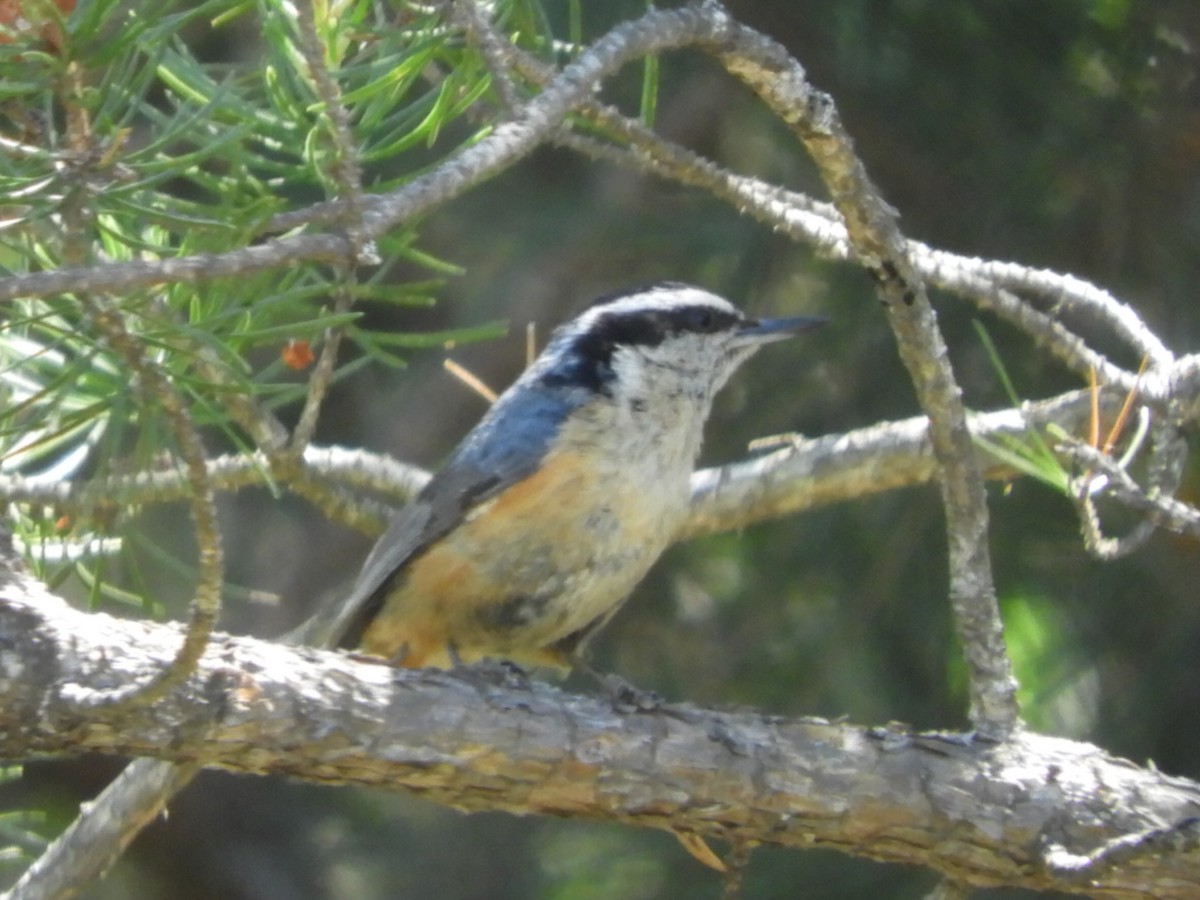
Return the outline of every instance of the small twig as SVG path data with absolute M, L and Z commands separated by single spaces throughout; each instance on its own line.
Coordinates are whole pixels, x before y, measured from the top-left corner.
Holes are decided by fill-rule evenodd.
M 209 481 L 203 445 L 187 411 L 185 402 L 166 374 L 148 358 L 137 338 L 127 330 L 116 308 L 100 298 L 84 294 L 80 299 L 98 332 L 130 368 L 147 398 L 158 402 L 178 445 L 188 479 L 190 507 L 198 546 L 199 583 L 194 594 L 184 640 L 172 664 L 143 683 L 136 683 L 104 693 L 76 694 L 74 698 L 83 707 L 123 705 L 137 702 L 148 703 L 162 696 L 186 679 L 196 666 L 219 616 L 223 578 L 223 557 L 213 489 Z
M 1200 354 L 1193 353 L 1180 357 L 1167 375 L 1168 393 L 1175 401 L 1178 407 L 1175 411 L 1179 422 L 1193 422 L 1200 418 Z
M 77 896 L 111 867 L 141 830 L 164 812 L 166 802 L 194 777 L 201 766 L 167 762 L 151 759 L 140 759 L 130 763 L 88 808 L 86 815 L 80 815 L 50 845 L 0 900 L 63 900 Z
M 1013 292 L 997 285 L 985 272 L 990 263 L 939 250 L 917 242 L 909 242 L 915 266 L 927 277 L 929 284 L 970 300 L 1012 324 L 1031 337 L 1036 347 L 1044 348 L 1073 371 L 1085 377 L 1093 369 L 1103 383 L 1131 391 L 1137 382 L 1136 374 L 1118 366 L 1092 348 L 1080 337 L 1050 315 L 1035 309 Z
M 1137 399 L 1138 391 L 1136 387 L 1127 393 L 1126 398 L 1105 440 L 1103 446 L 1093 443 L 1093 446 L 1098 446 L 1102 454 L 1111 454 L 1116 442 L 1120 436 Z M 1140 376 L 1145 370 L 1149 357 L 1144 357 L 1137 374 Z M 1097 412 L 1097 428 L 1099 423 L 1099 418 Z
M 724 858 L 725 872 L 722 882 L 722 900 L 740 900 L 743 894 L 745 874 L 749 864 L 753 851 L 759 846 L 758 842 L 752 840 L 739 839 L 732 841 L 729 853 Z
M 1091 413 L 1089 424 L 1088 444 L 1093 447 L 1099 448 L 1100 442 L 1099 383 L 1094 369 L 1089 369 L 1088 387 L 1091 400 Z
M 1106 480 L 1099 492 L 1137 511 L 1144 513 L 1153 524 L 1181 534 L 1200 538 L 1200 510 L 1175 498 L 1143 489 L 1115 459 L 1082 442 L 1069 442 L 1056 448 L 1084 468 L 1090 470 L 1089 475 L 1077 480 L 1077 495 L 1087 501 L 1096 490 L 1096 472 Z
M 332 234 L 308 234 L 280 238 L 260 244 L 220 253 L 200 254 L 157 260 L 137 260 L 21 274 L 0 279 L 0 302 L 22 297 L 49 296 L 70 292 L 89 291 L 123 294 L 162 284 L 207 281 L 284 267 L 302 260 L 317 262 L 336 262 L 344 259 L 351 247 L 345 236 Z
M 1151 417 L 1149 428 L 1150 448 L 1147 460 L 1146 482 L 1150 491 L 1156 496 L 1175 497 L 1181 484 L 1188 455 L 1188 445 L 1180 431 L 1184 402 L 1180 397 L 1168 396 L 1158 408 L 1157 414 Z M 1161 384 L 1164 379 L 1149 379 Z M 1164 396 L 1156 390 L 1154 395 L 1160 397 Z
M 365 265 L 377 265 L 379 261 L 372 237 L 362 229 L 363 199 L 361 166 L 348 112 L 342 102 L 340 89 L 329 70 L 322 41 L 318 33 L 313 0 L 302 0 L 295 6 L 298 28 L 298 43 L 330 127 L 329 131 L 334 147 L 332 174 L 342 201 L 340 223 L 354 248 L 353 261 Z M 331 7 L 325 6 L 327 15 Z
M 92 261 L 92 243 L 91 236 L 94 225 L 94 209 L 91 203 L 88 190 L 94 153 L 92 127 L 83 96 L 86 88 L 82 65 L 74 60 L 67 66 L 60 98 L 63 105 L 68 148 L 65 160 L 61 165 L 67 186 L 62 206 L 63 238 L 63 258 L 68 265 L 82 265 Z
M 473 46 L 478 50 L 488 68 L 500 98 L 503 109 L 511 114 L 518 109 L 524 100 L 509 71 L 509 64 L 511 44 L 503 39 L 492 26 L 487 16 L 476 0 L 448 0 L 445 4 L 451 20 L 460 26 Z
M 1143 521 L 1134 526 L 1128 534 L 1118 537 L 1111 537 L 1105 534 L 1095 505 L 1086 492 L 1086 488 L 1079 487 L 1073 497 L 1080 523 L 1081 537 L 1086 551 L 1097 559 L 1111 561 L 1133 553 L 1147 542 L 1156 529 L 1150 521 Z
M 372 238 L 363 231 L 363 207 L 362 172 L 348 112 L 343 104 L 340 89 L 329 70 L 322 42 L 318 34 L 313 0 L 302 0 L 296 7 L 300 47 L 330 126 L 334 149 L 332 173 L 343 202 L 339 223 L 356 251 L 347 263 L 336 267 L 340 275 L 335 292 L 334 314 L 347 313 L 354 305 L 355 265 L 377 265 L 380 261 Z M 291 438 L 292 453 L 301 452 L 313 439 L 324 400 L 333 377 L 338 354 L 345 332 L 344 325 L 327 329 L 320 354 L 309 377 L 304 406 Z
M 527 323 L 525 331 L 525 367 L 527 368 L 532 365 L 537 355 L 537 328 L 535 322 L 531 321 Z
M 443 362 L 443 367 L 460 381 L 490 404 L 497 400 L 498 394 L 484 382 L 464 367 L 450 358 L 445 358 Z
M 377 535 L 383 531 L 389 516 L 393 510 L 376 502 L 364 501 L 361 497 L 329 483 L 298 463 L 295 470 L 289 474 L 287 485 L 296 495 L 306 500 L 332 521 L 371 535 Z
M 341 343 L 345 335 L 345 326 L 327 328 L 321 351 L 309 377 L 304 406 L 291 438 L 290 450 L 294 454 L 302 452 L 314 438 L 320 414 L 335 372 L 335 368 Z M 339 267 L 344 269 L 335 290 L 334 315 L 340 315 L 349 311 L 354 305 L 354 286 L 357 280 L 353 268 Z

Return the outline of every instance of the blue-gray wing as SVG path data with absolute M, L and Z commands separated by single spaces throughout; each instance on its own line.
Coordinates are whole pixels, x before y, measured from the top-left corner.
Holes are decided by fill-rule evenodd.
M 360 642 L 363 633 L 385 602 L 389 584 L 410 560 L 459 524 L 470 509 L 535 472 L 551 446 L 562 420 L 585 399 L 579 393 L 526 384 L 523 379 L 501 397 L 452 454 L 448 461 L 411 503 L 399 510 L 368 556 L 350 593 L 335 605 L 311 619 L 297 634 L 298 642 L 331 647 L 354 647 Z

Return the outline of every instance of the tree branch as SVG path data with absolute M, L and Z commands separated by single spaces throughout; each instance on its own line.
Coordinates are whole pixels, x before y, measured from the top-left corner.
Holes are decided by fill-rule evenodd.
M 143 828 L 164 812 L 168 801 L 195 776 L 201 767 L 191 764 L 178 764 L 140 758 L 131 763 L 107 786 L 99 799 L 89 807 L 89 814 L 78 816 L 31 865 L 11 889 L 2 896 L 3 900 L 64 900 L 78 895 L 94 880 L 109 869 Z
M 751 459 L 693 473 L 690 514 L 677 540 L 726 531 L 812 508 L 901 488 L 931 483 L 938 475 L 928 436 L 929 419 L 919 416 L 904 420 L 883 423 L 848 432 L 811 438 L 795 436 L 785 448 Z M 1022 408 L 970 415 L 968 422 L 972 434 L 996 442 L 1024 439 L 1031 430 L 1039 432 L 1052 423 L 1069 432 L 1080 433 L 1090 415 L 1091 399 L 1087 391 L 1076 391 L 1043 401 L 1027 403 Z M 977 449 L 986 478 L 1011 479 L 1019 473 Z M 1101 410 L 1110 414 L 1120 406 L 1120 396 L 1114 391 L 1102 392 Z
M 1004 736 L 1019 724 L 1016 685 L 1004 641 L 988 545 L 988 512 L 983 481 L 974 452 L 959 388 L 920 273 L 913 265 L 897 223 L 897 212 L 886 204 L 855 153 L 832 98 L 810 86 L 802 67 L 776 42 L 745 27 L 731 23 L 714 44 L 726 69 L 746 82 L 790 128 L 812 158 L 844 222 L 849 241 L 874 278 L 920 405 L 929 417 L 931 445 L 939 464 L 939 480 L 945 513 L 950 582 L 949 593 L 956 629 L 968 667 L 971 720 L 977 728 L 991 736 Z
M 731 530 L 813 508 L 934 481 L 937 471 L 928 440 L 928 419 L 921 416 L 813 438 L 789 436 L 785 448 L 756 457 L 693 473 L 691 511 L 676 541 Z M 357 492 L 355 517 L 345 523 L 374 535 L 381 531 L 388 509 L 361 498 L 368 492 L 399 504 L 420 489 L 429 477 L 423 470 L 365 450 L 309 446 L 302 457 L 305 476 Z M 98 506 L 129 506 L 176 501 L 188 498 L 188 482 L 182 470 L 166 469 L 87 481 L 51 482 L 0 475 L 0 495 L 12 501 L 50 505 L 85 516 Z M 1019 439 L 1052 423 L 1070 433 L 1081 433 L 1092 409 L 1088 391 L 1075 391 L 1013 409 L 971 415 L 969 422 L 973 434 L 996 442 L 1005 438 Z M 269 459 L 263 452 L 222 456 L 209 461 L 209 477 L 214 488 L 229 491 L 268 483 Z M 1020 474 L 979 451 L 986 478 L 1010 479 Z M 1120 407 L 1121 395 L 1111 388 L 1100 393 L 1101 411 L 1110 416 Z
M 209 480 L 203 443 L 189 413 L 187 404 L 166 373 L 147 355 L 141 341 L 127 326 L 123 309 L 98 295 L 81 294 L 81 301 L 93 326 L 137 377 L 145 393 L 142 403 L 157 402 L 175 438 L 188 486 L 188 500 L 198 548 L 199 578 L 190 607 L 189 624 L 179 648 L 169 665 L 142 680 L 122 684 L 107 695 L 93 694 L 84 701 L 90 704 L 125 705 L 132 703 L 151 703 L 189 675 L 202 653 L 220 612 L 224 572 L 223 551 L 213 489 Z
M 28 579 L 10 575 L 0 589 L 0 633 L 6 636 L 0 682 L 0 754 L 8 758 L 63 753 L 134 754 L 255 774 L 281 774 L 316 782 L 404 789 L 460 810 L 498 810 L 609 821 L 688 832 L 710 838 L 836 849 L 869 858 L 931 866 L 962 884 L 1080 891 L 1070 872 L 1042 863 L 1040 846 L 1079 855 L 1200 813 L 1200 785 L 1115 759 L 1090 745 L 1025 733 L 998 744 L 948 735 L 912 733 L 905 728 L 871 729 L 812 719 L 789 719 L 676 705 L 630 714 L 617 713 L 606 699 L 570 695 L 545 684 L 498 679 L 485 673 L 398 670 L 341 655 L 216 634 L 192 679 L 152 708 L 82 712 L 74 697 L 108 690 L 167 664 L 180 637 L 178 628 L 78 612 Z M 1192 897 L 1200 888 L 1200 856 L 1146 854 L 1101 871 L 1081 890 L 1096 897 Z

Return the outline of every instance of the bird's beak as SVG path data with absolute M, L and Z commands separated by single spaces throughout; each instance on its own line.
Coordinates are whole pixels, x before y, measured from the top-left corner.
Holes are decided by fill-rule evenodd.
M 824 317 L 801 316 L 784 318 L 753 320 L 749 320 L 743 323 L 736 334 L 735 343 L 741 346 L 755 346 L 788 338 L 802 332 L 819 327 L 827 323 L 828 319 Z

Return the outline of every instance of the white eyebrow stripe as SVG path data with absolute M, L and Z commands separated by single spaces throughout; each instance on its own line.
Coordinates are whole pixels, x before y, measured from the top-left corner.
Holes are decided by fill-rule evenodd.
M 630 295 L 619 297 L 601 305 L 590 308 L 571 323 L 571 331 L 575 333 L 585 331 L 599 318 L 606 315 L 643 312 L 667 312 L 687 306 L 708 306 L 723 313 L 738 314 L 737 308 L 727 300 L 709 292 L 695 287 L 674 285 L 663 285 L 649 288 Z

